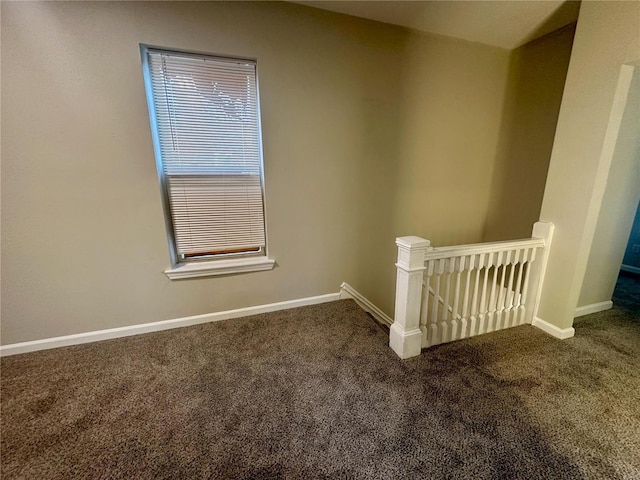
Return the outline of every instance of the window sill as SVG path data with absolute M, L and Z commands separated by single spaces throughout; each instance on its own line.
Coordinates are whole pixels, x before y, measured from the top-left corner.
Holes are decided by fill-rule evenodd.
M 176 280 L 190 278 L 234 274 L 268 270 L 273 269 L 275 265 L 275 260 L 264 257 L 254 257 L 250 258 L 220 260 L 182 264 L 167 270 L 164 272 L 170 280 Z

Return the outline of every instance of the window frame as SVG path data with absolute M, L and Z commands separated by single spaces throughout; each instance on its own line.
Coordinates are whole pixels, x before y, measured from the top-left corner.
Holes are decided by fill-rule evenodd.
M 163 272 L 172 280 L 187 278 L 268 270 L 274 268 L 276 261 L 268 257 L 268 242 L 264 169 L 259 81 L 257 60 L 245 57 L 214 54 L 204 52 L 156 46 L 140 43 L 143 75 L 156 168 L 161 193 L 166 235 L 171 263 L 171 267 Z M 264 246 L 260 250 L 235 253 L 224 253 L 186 258 L 181 258 L 177 251 L 176 234 L 172 214 L 167 177 L 164 171 L 156 110 L 148 55 L 150 51 L 181 55 L 182 54 L 238 62 L 251 62 L 255 67 L 255 73 L 259 163 L 260 169 L 260 185 L 262 197 L 262 215 L 264 226 Z

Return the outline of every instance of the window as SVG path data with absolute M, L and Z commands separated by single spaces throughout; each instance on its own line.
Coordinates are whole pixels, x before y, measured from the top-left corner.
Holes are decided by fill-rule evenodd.
M 270 269 L 275 263 L 266 257 L 266 244 L 260 128 L 256 65 L 255 61 L 175 51 L 142 46 L 143 67 L 157 167 L 165 203 L 165 213 L 173 267 L 165 272 L 171 278 L 178 278 Z

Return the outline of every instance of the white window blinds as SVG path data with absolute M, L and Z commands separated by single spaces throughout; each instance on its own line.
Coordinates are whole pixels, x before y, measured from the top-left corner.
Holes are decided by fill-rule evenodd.
M 148 48 L 146 52 L 147 84 L 151 91 L 152 120 L 161 179 L 166 196 L 174 238 L 175 250 L 180 261 L 211 255 L 264 252 L 265 235 L 261 153 L 256 73 L 256 64 L 249 61 L 167 51 Z

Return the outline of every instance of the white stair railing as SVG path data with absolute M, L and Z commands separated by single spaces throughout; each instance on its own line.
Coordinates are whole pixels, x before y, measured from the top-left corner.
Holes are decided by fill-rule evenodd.
M 423 348 L 532 322 L 537 309 L 541 284 L 544 276 L 554 226 L 547 222 L 538 222 L 534 225 L 532 238 L 519 240 L 433 248 L 428 240 L 417 237 L 401 237 L 396 239 L 398 251 L 395 318 L 390 331 L 390 346 L 402 359 L 418 355 Z

